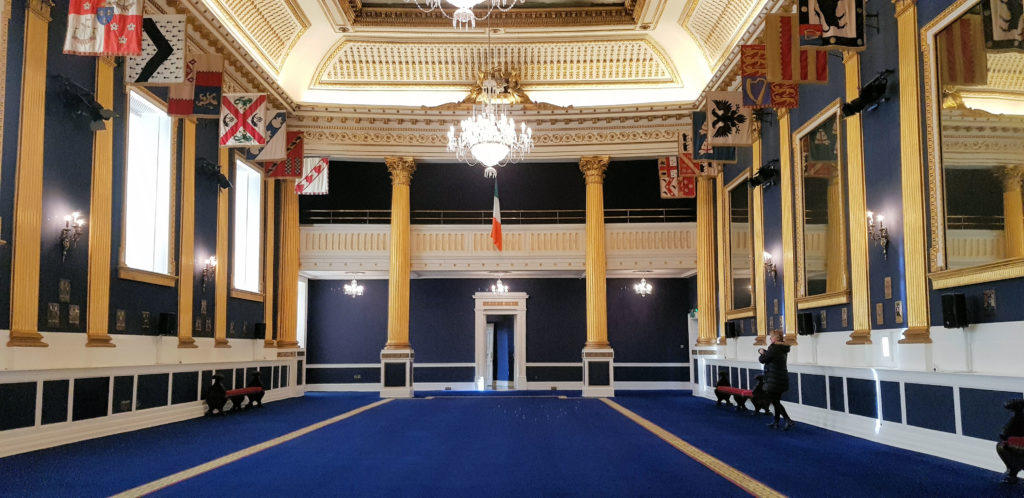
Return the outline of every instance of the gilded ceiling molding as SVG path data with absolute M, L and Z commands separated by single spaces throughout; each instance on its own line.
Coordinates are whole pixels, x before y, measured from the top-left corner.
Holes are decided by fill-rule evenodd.
M 519 79 L 522 85 L 531 89 L 603 86 L 678 86 L 681 80 L 663 51 L 648 39 L 630 40 L 531 42 L 497 45 L 489 58 L 487 46 L 479 43 L 443 43 L 342 40 L 333 48 L 314 74 L 312 88 L 363 87 L 462 89 L 476 81 L 478 68 L 489 66 L 492 59 L 519 70 Z
M 1003 90 L 1017 93 L 1013 98 L 1020 99 L 1024 96 L 1020 93 L 1024 91 L 1024 53 L 1016 52 L 989 52 L 987 56 L 988 78 L 986 89 Z
M 746 28 L 760 12 L 767 0 L 703 0 L 701 1 L 691 1 L 688 8 L 679 19 L 679 25 L 691 35 L 703 54 L 708 66 L 713 69 L 720 65 L 722 61 L 743 34 Z
M 620 6 L 529 8 L 516 7 L 507 12 L 493 11 L 490 16 L 492 24 L 506 28 L 545 28 L 623 25 L 637 25 L 637 17 L 647 0 L 627 0 Z M 326 8 L 341 14 L 352 28 L 369 27 L 415 28 L 436 27 L 449 27 L 452 20 L 445 18 L 439 11 L 424 12 L 414 6 L 384 7 L 364 7 L 361 0 L 322 0 L 322 3 L 335 3 Z M 335 23 L 335 31 L 344 32 L 338 28 L 349 28 Z M 341 16 L 335 14 L 330 16 L 334 20 Z
M 278 76 L 285 61 L 301 36 L 312 24 L 294 0 L 203 0 L 206 6 L 216 10 L 222 20 L 227 23 L 227 28 L 237 37 L 244 38 L 263 60 L 265 64 L 272 68 Z
M 941 113 L 941 128 L 942 160 L 945 167 L 969 166 L 976 167 L 980 164 L 1013 164 L 1024 163 L 1024 143 L 1019 138 L 1024 135 L 1024 117 L 1009 115 L 995 115 L 980 111 L 943 109 Z

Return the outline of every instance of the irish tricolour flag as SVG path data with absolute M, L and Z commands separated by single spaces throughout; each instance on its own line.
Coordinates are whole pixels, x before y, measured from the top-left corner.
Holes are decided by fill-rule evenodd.
M 500 252 L 502 249 L 502 241 L 501 222 L 499 198 L 497 182 L 495 181 L 494 195 L 492 219 L 492 224 L 491 237 L 495 246 Z

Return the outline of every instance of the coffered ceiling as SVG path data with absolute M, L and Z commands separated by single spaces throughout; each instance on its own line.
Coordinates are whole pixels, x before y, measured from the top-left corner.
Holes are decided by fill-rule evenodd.
M 481 68 L 501 64 L 518 69 L 522 87 L 534 101 L 564 106 L 611 106 L 693 101 L 767 0 L 527 0 L 506 12 L 494 11 L 489 19 L 477 23 L 476 29 L 456 30 L 440 12 L 424 12 L 411 1 L 399 0 L 181 0 L 206 17 L 212 26 L 236 41 L 297 108 L 316 109 L 334 105 L 414 107 L 433 106 L 460 101 L 465 96 Z M 442 1 L 449 15 L 454 8 Z

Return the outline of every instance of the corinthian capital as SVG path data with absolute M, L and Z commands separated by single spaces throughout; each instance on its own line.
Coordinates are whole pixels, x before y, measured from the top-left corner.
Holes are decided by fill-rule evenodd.
M 409 157 L 390 156 L 385 158 L 386 165 L 391 176 L 393 185 L 410 185 L 412 176 L 416 168 L 415 158 Z
M 586 184 L 595 183 L 599 184 L 603 183 L 605 172 L 609 163 L 609 156 L 585 156 L 580 158 L 580 169 L 584 174 Z

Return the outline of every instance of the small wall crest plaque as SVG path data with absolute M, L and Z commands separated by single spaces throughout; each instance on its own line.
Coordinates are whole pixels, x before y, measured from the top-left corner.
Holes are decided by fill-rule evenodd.
M 48 303 L 47 312 L 47 326 L 50 328 L 60 328 L 60 307 L 59 303 Z
M 884 277 L 884 299 L 892 299 L 892 277 Z
M 126 311 L 122 309 L 117 309 L 115 317 L 115 329 L 118 331 L 122 331 L 126 330 Z
M 69 325 L 76 327 L 80 325 L 80 306 L 76 304 L 69 305 L 68 318 Z
M 882 303 L 876 303 L 875 309 L 876 319 L 876 325 L 884 325 L 884 308 Z
M 903 304 L 901 300 L 894 301 L 895 318 L 896 324 L 901 324 L 904 322 L 903 311 Z
M 59 300 L 60 303 L 69 303 L 71 299 L 71 281 L 68 279 L 60 279 L 58 284 Z

